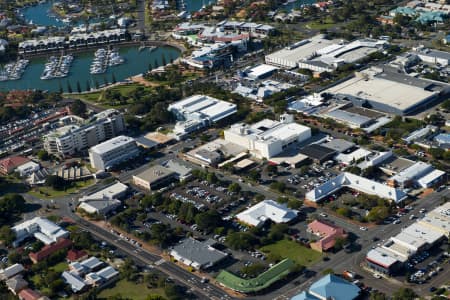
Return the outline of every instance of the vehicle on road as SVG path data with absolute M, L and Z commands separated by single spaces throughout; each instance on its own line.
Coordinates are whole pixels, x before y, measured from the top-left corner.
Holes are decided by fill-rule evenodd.
M 377 273 L 374 273 L 373 276 L 378 279 L 381 279 L 382 278 L 381 274 Z
M 363 231 L 367 231 L 369 229 L 367 227 L 363 226 L 362 225 L 359 229 Z

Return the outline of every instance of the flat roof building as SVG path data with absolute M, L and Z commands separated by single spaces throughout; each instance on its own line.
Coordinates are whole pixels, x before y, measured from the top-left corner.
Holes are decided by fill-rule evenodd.
M 293 116 L 285 114 L 280 117 L 280 121 L 277 121 L 266 119 L 251 125 L 240 123 L 234 124 L 228 129 L 224 131 L 224 139 L 229 142 L 234 143 L 247 149 L 253 155 L 258 158 L 266 158 L 268 159 L 280 153 L 290 145 L 304 141 L 311 137 L 311 128 L 293 122 Z
M 324 114 L 324 116 L 334 120 L 340 123 L 342 123 L 350 127 L 351 128 L 363 128 L 367 127 L 373 123 L 373 119 L 365 116 L 350 112 L 340 109 L 335 109 Z
M 381 67 L 374 67 L 355 73 L 355 77 L 351 78 L 324 91 L 334 95 L 339 98 L 348 99 L 353 102 L 354 105 L 361 106 L 368 104 L 374 109 L 399 115 L 406 115 L 418 110 L 420 108 L 424 108 L 441 95 L 449 92 L 450 88 L 448 84 L 416 78 L 405 74 L 401 74 L 394 71 L 386 66 Z
M 121 163 L 130 159 L 138 156 L 140 152 L 135 140 L 133 138 L 125 136 L 119 136 L 92 147 L 89 150 L 89 156 L 91 167 L 100 170 L 109 170 L 115 166 Z
M 264 200 L 244 211 L 236 215 L 236 218 L 241 222 L 249 225 L 258 227 L 263 225 L 268 219 L 275 223 L 287 223 L 291 221 L 297 217 L 298 212 L 297 210 L 289 209 L 285 204 L 281 204 L 272 200 Z
M 191 266 L 196 269 L 207 269 L 211 267 L 228 257 L 228 254 L 221 251 L 213 247 L 216 242 L 210 239 L 203 242 L 197 240 L 190 237 L 181 241 L 171 249 L 170 254 L 175 259 L 181 262 L 186 265 Z
M 137 186 L 149 191 L 152 190 L 159 189 L 167 185 L 173 181 L 176 177 L 176 173 L 167 168 L 160 165 L 155 165 L 138 174 L 133 176 L 133 183 Z
M 300 153 L 305 155 L 315 162 L 320 163 L 320 164 L 324 162 L 333 158 L 336 153 L 336 151 L 327 147 L 317 144 L 311 144 L 300 149 Z
M 265 62 L 268 64 L 280 67 L 289 69 L 296 68 L 301 60 L 307 59 L 316 55 L 319 50 L 336 43 L 336 41 L 330 40 L 325 39 L 325 35 L 315 35 L 317 36 L 297 42 L 280 50 L 265 56 Z
M 54 243 L 60 238 L 64 238 L 69 236 L 69 232 L 52 222 L 47 219 L 39 217 L 35 217 L 35 218 L 25 221 L 11 228 L 11 229 L 15 234 L 15 240 L 13 243 L 14 247 L 18 247 L 19 243 L 27 238 L 33 236 L 37 239 L 47 245 Z
M 354 147 L 355 147 L 355 143 L 347 141 L 348 140 L 334 138 L 334 139 L 331 140 L 325 143 L 321 144 L 321 146 L 328 148 L 337 152 L 338 153 L 346 152 Z
M 114 109 L 108 109 L 97 114 L 85 122 L 79 125 L 68 125 L 57 129 L 44 136 L 44 148 L 48 153 L 64 156 L 72 155 L 77 152 L 91 147 L 116 136 L 125 131 L 125 122 L 122 113 Z
M 176 116 L 178 121 L 174 129 L 175 135 L 180 138 L 189 133 L 208 126 L 234 114 L 237 112 L 237 106 L 235 104 L 204 95 L 195 95 L 169 105 L 168 110 Z

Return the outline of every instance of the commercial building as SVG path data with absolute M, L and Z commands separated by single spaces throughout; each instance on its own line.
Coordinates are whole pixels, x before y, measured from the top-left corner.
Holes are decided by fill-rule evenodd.
M 350 150 L 356 146 L 355 143 L 342 139 L 335 138 L 331 140 L 320 145 L 322 146 L 330 149 L 335 151 L 337 153 L 341 153 L 346 152 Z
M 19 43 L 18 48 L 20 54 L 37 53 L 49 51 L 54 51 L 61 50 L 65 48 L 65 37 L 49 37 L 41 39 L 33 39 L 24 41 Z
M 374 109 L 398 115 L 407 115 L 422 108 L 426 108 L 441 95 L 447 94 L 450 90 L 450 86 L 447 84 L 429 80 L 416 78 L 408 75 L 399 73 L 387 66 L 381 67 L 374 67 L 355 73 L 355 76 L 324 91 L 331 94 L 340 99 L 350 100 L 355 106 L 369 106 Z
M 69 125 L 59 128 L 45 136 L 44 137 L 44 149 L 51 154 L 54 154 L 64 156 L 69 156 L 79 151 L 84 150 L 108 139 L 110 139 L 125 131 L 125 124 L 123 116 L 119 111 L 113 109 L 109 109 L 95 115 L 84 123 L 79 126 L 77 125 Z
M 246 148 L 228 141 L 221 139 L 217 139 L 194 149 L 186 153 L 185 158 L 190 161 L 203 166 L 221 166 L 223 161 L 229 158 L 232 159 L 246 155 Z
M 172 171 L 165 167 L 158 165 L 150 167 L 146 170 L 138 174 L 133 176 L 133 184 L 148 191 L 162 188 L 174 181 L 176 178 L 176 173 Z
M 88 214 L 92 214 L 105 215 L 114 210 L 121 205 L 121 201 L 117 199 L 91 199 L 81 202 L 78 207 L 78 208 L 88 213 Z
M 448 52 L 431 49 L 422 47 L 419 47 L 412 50 L 411 53 L 415 54 L 419 57 L 421 61 L 437 65 L 438 64 L 443 67 L 445 67 L 449 66 L 450 62 L 450 53 Z
M 324 114 L 324 117 L 325 116 L 338 122 L 346 125 L 349 127 L 354 129 L 359 128 L 363 128 L 367 127 L 373 123 L 373 119 L 372 119 L 368 117 L 353 113 L 340 109 L 335 109 Z
M 319 237 L 319 241 L 310 243 L 311 249 L 321 252 L 327 251 L 333 248 L 336 242 L 336 239 L 346 239 L 347 235 L 344 230 L 340 227 L 325 222 L 323 221 L 315 220 L 308 224 L 308 232 L 315 235 Z
M 186 265 L 190 266 L 196 269 L 207 269 L 215 265 L 226 258 L 228 254 L 218 250 L 213 247 L 216 243 L 213 239 L 209 239 L 203 242 L 197 240 L 189 237 L 181 241 L 171 249 L 170 254 L 173 258 L 181 262 Z
M 265 222 L 269 220 L 275 223 L 287 223 L 293 220 L 297 217 L 298 212 L 297 210 L 289 209 L 285 204 L 281 204 L 272 200 L 264 200 L 244 211 L 236 215 L 236 217 L 239 221 L 248 225 L 257 227 L 262 226 Z
M 228 129 L 224 131 L 224 139 L 229 142 L 236 144 L 245 148 L 249 151 L 250 154 L 258 158 L 264 158 L 268 159 L 280 153 L 289 146 L 295 143 L 303 142 L 311 137 L 311 128 L 295 123 L 291 115 L 284 114 L 280 116 L 280 121 L 276 121 L 267 119 L 263 120 L 252 125 L 248 125 L 243 123 L 238 123 L 233 125 Z
M 433 169 L 435 168 L 429 164 L 422 162 L 417 162 L 406 168 L 395 173 L 387 182 L 390 186 L 399 186 L 405 188 L 413 186 L 419 186 L 423 188 L 431 187 L 436 183 L 443 180 L 445 176 L 445 172 Z
M 410 144 L 426 137 L 437 130 L 438 128 L 435 126 L 431 125 L 427 125 L 427 126 L 414 131 L 405 137 L 401 139 L 408 144 Z
M 354 63 L 358 62 L 372 53 L 383 50 L 389 42 L 384 40 L 366 39 L 359 39 L 351 42 L 347 44 L 342 42 L 332 44 L 317 51 L 317 55 L 303 59 L 298 64 L 299 68 L 313 70 L 311 71 L 319 73 L 326 72 L 331 72 L 343 64 Z
M 372 155 L 372 152 L 363 148 L 357 148 L 353 151 L 344 153 L 340 153 L 336 155 L 335 160 L 341 164 L 346 165 L 351 165 L 358 161 L 362 160 L 371 155 Z
M 137 157 L 140 153 L 139 149 L 134 139 L 130 137 L 124 136 L 118 136 L 90 148 L 89 151 L 89 156 L 91 167 L 100 170 L 109 170 L 113 167 L 119 164 L 132 158 Z
M 273 65 L 279 67 L 288 69 L 292 69 L 297 67 L 300 61 L 308 59 L 318 55 L 319 50 L 331 45 L 337 43 L 337 41 L 329 40 L 325 39 L 325 35 L 318 35 L 308 39 L 297 42 L 278 51 L 268 55 L 266 55 L 265 60 L 266 64 Z
M 328 274 L 323 277 L 311 285 L 308 291 L 304 291 L 298 295 L 294 296 L 291 300 L 324 300 L 328 299 L 339 300 L 352 300 L 357 299 L 360 295 L 361 290 L 356 284 L 351 283 L 344 279 L 333 274 Z
M 317 163 L 321 164 L 326 161 L 332 159 L 336 153 L 336 151 L 327 147 L 317 144 L 311 144 L 300 149 L 300 153 L 307 156 L 313 161 Z
M 54 243 L 61 238 L 65 238 L 69 236 L 69 232 L 63 229 L 47 219 L 39 217 L 35 217 L 35 218 L 25 221 L 11 228 L 15 235 L 15 241 L 13 242 L 13 246 L 16 247 L 24 240 L 30 237 L 34 237 L 42 242 L 46 245 Z
M 407 195 L 403 190 L 388 186 L 384 184 L 347 172 L 344 172 L 333 178 L 321 185 L 306 193 L 305 197 L 306 201 L 317 202 L 345 187 L 359 191 L 366 194 L 373 195 L 393 201 L 397 203 L 406 199 Z
M 192 168 L 181 162 L 176 160 L 170 160 L 162 164 L 163 166 L 172 171 L 175 173 L 175 176 L 179 181 L 183 181 L 191 177 Z
M 179 122 L 175 125 L 174 132 L 177 138 L 181 138 L 189 133 L 211 125 L 238 112 L 236 104 L 231 103 L 207 96 L 203 95 L 195 95 L 169 105 L 168 110 L 175 115 Z
M 438 207 L 431 211 L 411 225 L 405 228 L 398 234 L 392 237 L 381 245 L 369 251 L 366 256 L 366 261 L 368 266 L 380 272 L 389 274 L 394 273 L 400 269 L 407 261 L 417 254 L 440 244 L 440 242 L 449 237 L 450 231 L 450 201 Z

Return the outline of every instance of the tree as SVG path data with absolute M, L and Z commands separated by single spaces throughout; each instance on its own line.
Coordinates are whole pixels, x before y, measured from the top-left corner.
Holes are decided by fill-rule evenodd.
M 78 99 L 77 99 L 71 104 L 70 108 L 71 112 L 76 115 L 82 117 L 84 117 L 86 113 L 87 108 L 86 104 L 82 101 Z
M 266 268 L 266 266 L 260 263 L 254 263 L 254 264 L 246 266 L 245 266 L 241 269 L 241 273 L 247 275 L 247 277 L 253 278 L 264 272 Z
M 86 91 L 90 91 L 91 89 L 91 87 L 89 82 L 87 79 L 86 84 Z
M 268 166 L 267 164 L 266 171 L 269 173 L 276 174 L 278 171 L 278 169 L 276 165 L 269 164 Z
M 228 244 L 232 249 L 239 250 L 248 250 L 253 248 L 257 245 L 258 241 L 256 237 L 251 234 L 247 232 L 235 232 L 228 234 L 227 239 L 228 240 L 226 240 Z
M 117 81 L 114 73 L 112 73 L 112 82 L 114 85 Z
M 323 276 L 324 275 L 333 274 L 335 273 L 333 269 L 329 268 L 328 268 L 322 271 Z
M 68 93 L 72 93 L 73 92 L 72 87 L 69 81 L 67 81 L 67 91 Z
M 81 93 L 81 86 L 79 81 L 77 81 L 76 88 L 77 88 L 77 92 L 80 93 Z
M 207 179 L 208 183 L 212 184 L 210 183 L 214 184 L 217 183 L 218 179 L 216 175 L 217 174 L 210 172 L 212 173 L 208 173 L 206 177 L 206 181 Z
M 241 191 L 241 186 L 237 183 L 233 182 L 235 183 L 232 183 L 228 186 L 228 190 L 229 192 L 238 193 Z
M 12 231 L 10 226 L 5 225 L 1 227 L 0 228 L 0 238 L 4 243 L 8 247 L 12 245 L 12 244 L 15 240 L 16 237 L 14 232 Z
M 376 291 L 372 291 L 370 294 L 370 300 L 388 300 L 388 297 L 384 294 L 382 292 Z
M 132 281 L 134 280 L 136 275 L 137 275 L 137 269 L 132 259 L 128 257 L 126 258 L 125 258 L 124 262 L 120 268 L 120 276 L 128 281 Z
M 412 300 L 416 299 L 417 295 L 412 289 L 408 288 L 400 288 L 399 290 L 395 292 L 392 298 L 392 300 Z
M 67 187 L 68 184 L 66 180 L 63 178 L 59 176 L 55 175 L 48 175 L 45 182 L 46 185 L 51 187 L 56 190 L 62 190 Z
M 199 229 L 202 230 L 209 232 L 212 232 L 215 228 L 220 226 L 222 220 L 220 215 L 214 210 L 209 210 L 209 211 L 198 214 L 195 217 L 195 221 L 198 226 Z
M 277 181 L 272 183 L 271 182 L 270 188 L 274 190 L 276 190 L 282 193 L 285 191 L 286 187 L 284 183 L 283 182 L 279 182 Z
M 42 149 L 38 151 L 37 155 L 39 159 L 40 160 L 45 161 L 49 160 L 50 156 L 46 150 Z
M 0 199 L 0 225 L 9 225 L 9 223 L 13 218 L 22 213 L 25 209 L 25 200 L 21 195 L 17 194 L 8 194 L 1 198 Z
M 340 215 L 346 217 L 350 217 L 352 213 L 351 214 L 351 210 L 346 207 L 341 207 L 336 210 L 336 212 Z
M 374 206 L 369 212 L 367 216 L 367 220 L 370 222 L 379 222 L 385 219 L 390 216 L 390 211 L 389 207 L 383 206 Z

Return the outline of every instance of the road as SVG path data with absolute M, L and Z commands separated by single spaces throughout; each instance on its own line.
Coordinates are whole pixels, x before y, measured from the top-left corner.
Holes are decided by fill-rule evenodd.
M 160 256 L 152 253 L 142 248 L 137 247 L 107 230 L 85 220 L 73 213 L 69 204 L 74 199 L 71 195 L 62 198 L 54 199 L 53 202 L 57 207 L 57 211 L 52 212 L 63 216 L 68 217 L 74 220 L 80 228 L 87 230 L 97 238 L 105 241 L 116 247 L 126 254 L 133 258 L 136 262 L 143 266 L 151 266 L 172 278 L 180 282 L 181 285 L 185 285 L 189 287 L 193 293 L 197 295 L 199 299 L 230 299 L 227 293 L 218 287 L 210 283 L 201 283 L 201 278 L 197 275 L 188 271 L 173 263 L 165 260 Z M 24 193 L 25 199 L 30 203 L 40 204 L 44 207 L 50 201 L 37 198 Z M 100 188 L 98 186 L 83 190 L 82 194 L 86 194 Z M 28 215 L 28 218 L 33 217 Z
M 393 224 L 377 226 L 366 231 L 359 230 L 359 226 L 345 221 L 343 219 L 332 216 L 327 216 L 330 220 L 350 232 L 354 233 L 359 236 L 357 242 L 362 245 L 361 250 L 356 253 L 348 254 L 343 251 L 329 255 L 330 260 L 319 262 L 310 269 L 317 274 L 313 277 L 305 280 L 299 285 L 294 285 L 292 282 L 269 294 L 263 296 L 258 299 L 289 299 L 299 293 L 322 276 L 321 272 L 326 269 L 331 268 L 337 273 L 341 273 L 345 270 L 352 270 L 363 277 L 362 282 L 371 287 L 387 294 L 391 295 L 401 287 L 407 286 L 414 289 L 420 295 L 426 295 L 430 286 L 438 286 L 447 282 L 450 269 L 446 267 L 445 270 L 432 280 L 426 284 L 421 285 L 411 284 L 406 284 L 397 280 L 381 279 L 376 279 L 371 274 L 361 267 L 361 263 L 363 262 L 368 251 L 377 244 L 399 233 L 402 227 L 411 224 L 417 220 L 411 220 L 406 216 L 402 217 L 402 223 L 397 225 Z M 433 193 L 422 199 L 416 200 L 414 209 L 409 213 L 419 216 L 419 210 L 424 208 L 428 211 L 439 205 L 444 197 L 450 197 L 450 190 L 446 189 L 439 193 Z M 371 241 L 375 237 L 379 238 L 378 242 Z
M 145 19 L 146 21 L 145 14 L 145 9 L 146 1 L 144 0 L 138 0 L 137 3 L 137 27 L 146 37 L 146 28 Z

